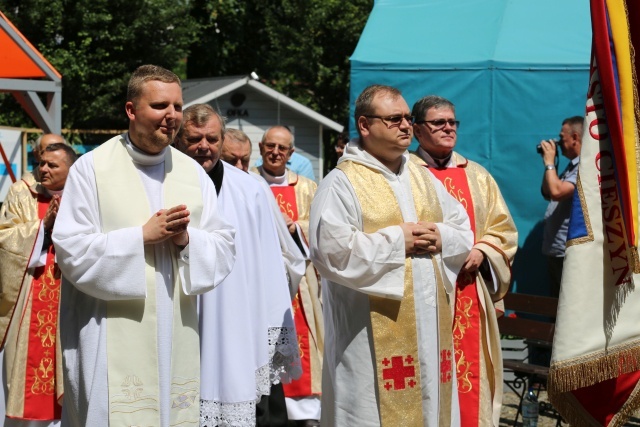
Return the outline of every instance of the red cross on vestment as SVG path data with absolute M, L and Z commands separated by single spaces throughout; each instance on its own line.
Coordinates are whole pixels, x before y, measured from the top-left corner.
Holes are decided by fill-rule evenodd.
M 452 368 L 451 351 L 449 350 L 442 350 L 440 356 L 440 366 L 441 380 L 440 378 L 441 383 L 446 383 L 451 381 L 451 372 Z
M 410 354 L 405 357 L 401 356 L 392 356 L 391 359 L 386 358 L 381 362 L 386 368 L 382 369 L 383 376 L 383 380 L 385 380 L 384 388 L 389 392 L 393 387 L 393 390 L 404 390 L 408 384 L 412 388 L 417 384 L 415 380 L 415 367 L 413 366 L 414 359 Z M 405 385 L 405 379 L 408 379 Z

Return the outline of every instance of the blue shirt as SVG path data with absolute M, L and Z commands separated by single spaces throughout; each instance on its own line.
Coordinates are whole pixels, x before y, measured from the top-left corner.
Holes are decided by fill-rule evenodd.
M 563 200 L 550 202 L 545 213 L 544 222 L 544 231 L 542 247 L 543 254 L 554 257 L 564 257 L 566 246 L 566 241 L 573 197 L 569 197 Z M 579 157 L 575 157 L 568 165 L 559 177 L 562 181 L 571 182 L 575 187 L 577 180 Z

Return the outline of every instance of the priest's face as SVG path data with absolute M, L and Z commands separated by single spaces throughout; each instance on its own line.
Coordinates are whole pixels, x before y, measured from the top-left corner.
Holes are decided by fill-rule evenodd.
M 421 148 L 433 157 L 439 159 L 446 158 L 453 150 L 456 144 L 457 138 L 457 125 L 450 125 L 456 121 L 455 112 L 449 108 L 444 107 L 440 108 L 433 107 L 428 110 L 424 118 L 420 118 L 416 117 L 416 122 L 414 125 L 414 131 Z
M 180 149 L 186 154 L 198 162 L 204 169 L 207 172 L 211 171 L 220 158 L 220 150 L 222 143 L 222 126 L 217 116 L 212 116 L 208 121 L 201 126 L 197 126 L 194 122 L 190 121 L 184 124 L 180 142 L 179 140 Z
M 409 107 L 402 96 L 397 96 L 384 92 L 380 92 L 374 96 L 371 106 L 373 112 L 367 116 L 359 116 L 357 125 L 360 131 L 363 148 L 390 169 L 395 171 L 400 166 L 402 156 L 412 142 L 412 126 Z
M 292 135 L 285 127 L 275 127 L 268 130 L 259 145 L 260 151 L 263 161 L 263 168 L 270 174 L 274 176 L 280 176 L 284 175 L 286 169 L 286 165 L 294 151 L 292 143 Z
M 67 178 L 70 166 L 68 162 L 67 156 L 64 150 L 58 150 L 54 151 L 44 151 L 41 155 L 41 160 L 39 164 L 40 170 L 41 182 L 44 187 L 49 190 L 59 191 L 63 189 Z
M 222 160 L 246 172 L 248 171 L 251 154 L 251 146 L 249 142 L 236 140 L 229 136 L 225 136 L 223 146 L 222 144 L 221 156 Z
M 133 101 L 127 102 L 125 108 L 130 121 L 129 131 L 132 143 L 142 151 L 151 154 L 156 154 L 172 143 L 182 122 L 182 108 L 183 104 L 181 86 L 177 83 L 166 83 L 156 80 L 152 80 L 144 83 L 139 97 Z

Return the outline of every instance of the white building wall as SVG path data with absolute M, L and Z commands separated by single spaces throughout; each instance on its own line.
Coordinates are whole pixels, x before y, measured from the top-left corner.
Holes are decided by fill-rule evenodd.
M 311 160 L 317 182 L 320 176 L 319 163 L 320 149 L 322 142 L 319 135 L 319 124 L 296 111 L 264 95 L 260 92 L 248 86 L 243 87 L 209 102 L 209 104 L 227 118 L 227 127 L 240 129 L 248 135 L 252 142 L 252 153 L 250 166 L 253 166 L 256 160 L 260 157 L 258 144 L 267 128 L 276 125 L 282 125 L 290 127 L 293 131 L 296 151 Z M 246 98 L 240 105 L 234 106 L 231 102 L 232 96 L 237 93 L 244 94 Z

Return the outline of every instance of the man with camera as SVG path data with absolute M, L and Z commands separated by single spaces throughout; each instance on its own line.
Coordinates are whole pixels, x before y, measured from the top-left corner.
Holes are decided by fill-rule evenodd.
M 558 298 L 559 294 L 571 206 L 571 202 L 577 179 L 578 167 L 583 131 L 583 123 L 584 119 L 581 115 L 564 119 L 558 141 L 553 140 L 541 141 L 537 151 L 541 153 L 545 169 L 542 184 L 542 193 L 545 199 L 550 201 L 544 216 L 544 231 L 542 249 L 543 254 L 547 256 L 551 281 L 551 296 Z M 562 173 L 558 175 L 555 164 L 556 153 L 558 146 L 563 155 L 569 159 L 569 163 Z

